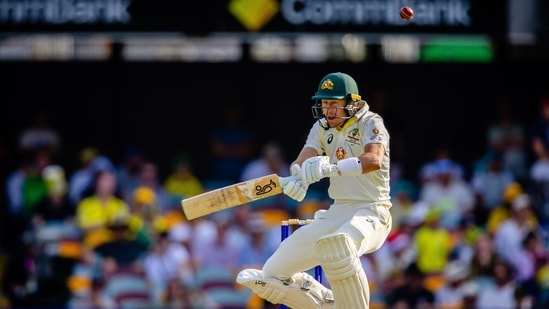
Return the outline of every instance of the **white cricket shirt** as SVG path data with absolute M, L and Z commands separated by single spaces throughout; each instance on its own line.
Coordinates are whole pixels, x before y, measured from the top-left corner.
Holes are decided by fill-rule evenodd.
M 357 157 L 364 153 L 364 146 L 371 143 L 380 143 L 384 145 L 385 151 L 381 169 L 358 176 L 337 176 L 331 177 L 328 193 L 331 198 L 337 201 L 359 201 L 369 203 L 384 203 L 390 206 L 390 178 L 389 174 L 390 164 L 389 134 L 380 115 L 369 111 L 369 106 L 365 103 L 364 107 L 359 110 L 342 128 L 330 128 L 326 130 L 323 126 L 327 127 L 326 120 L 322 119 L 316 122 L 311 129 L 306 140 L 305 147 L 310 147 L 316 149 L 319 155 L 328 155 L 332 164 L 346 158 Z

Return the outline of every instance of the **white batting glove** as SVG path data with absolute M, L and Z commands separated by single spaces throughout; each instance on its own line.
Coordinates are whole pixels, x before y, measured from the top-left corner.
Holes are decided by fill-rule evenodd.
M 336 164 L 331 164 L 328 156 L 316 156 L 308 159 L 304 161 L 301 167 L 301 176 L 303 181 L 308 185 L 315 183 L 321 180 L 322 178 L 334 175 L 337 175 L 338 171 Z
M 301 167 L 297 164 L 293 164 L 290 169 L 291 173 L 291 180 L 283 184 L 283 193 L 296 201 L 301 202 L 304 198 L 307 192 L 308 186 L 302 181 L 301 176 Z

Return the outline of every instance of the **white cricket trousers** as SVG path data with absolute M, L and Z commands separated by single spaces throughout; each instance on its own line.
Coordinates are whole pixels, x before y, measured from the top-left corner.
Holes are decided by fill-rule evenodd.
M 264 277 L 273 277 L 283 280 L 290 278 L 294 274 L 308 270 L 319 264 L 315 246 L 316 242 L 322 237 L 332 234 L 336 235 L 344 233 L 348 234 L 355 244 L 359 256 L 376 251 L 382 246 L 391 230 L 392 219 L 389 207 L 385 204 L 368 204 L 352 202 L 336 202 L 327 210 L 320 210 L 316 212 L 312 222 L 300 227 L 285 239 L 271 257 L 267 260 L 262 269 Z

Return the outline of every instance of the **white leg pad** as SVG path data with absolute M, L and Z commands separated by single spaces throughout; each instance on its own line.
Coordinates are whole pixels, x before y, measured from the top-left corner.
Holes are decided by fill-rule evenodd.
M 263 278 L 261 270 L 251 269 L 244 269 L 237 274 L 236 282 L 249 288 L 260 297 L 274 304 L 284 304 L 290 308 L 317 309 L 332 309 L 334 302 L 331 290 L 325 287 L 308 274 L 303 272 L 295 275 L 289 280 L 282 281 L 276 278 Z
M 369 306 L 369 287 L 367 278 L 352 240 L 347 234 L 338 234 L 322 238 L 316 243 L 316 247 L 319 260 L 327 279 L 330 283 L 334 295 L 336 308 L 346 309 L 350 308 L 357 309 L 367 309 Z

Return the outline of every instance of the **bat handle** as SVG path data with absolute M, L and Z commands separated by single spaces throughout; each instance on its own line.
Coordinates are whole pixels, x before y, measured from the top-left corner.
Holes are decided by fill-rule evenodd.
M 281 186 L 283 187 L 288 183 L 293 180 L 299 180 L 300 178 L 299 176 L 295 175 L 294 176 L 290 176 L 284 177 L 279 176 L 279 181 Z

